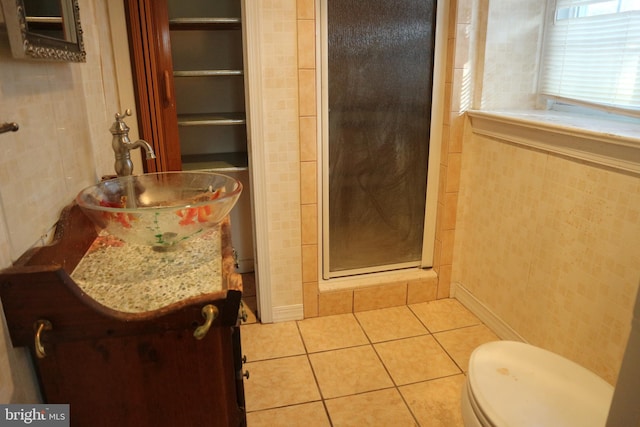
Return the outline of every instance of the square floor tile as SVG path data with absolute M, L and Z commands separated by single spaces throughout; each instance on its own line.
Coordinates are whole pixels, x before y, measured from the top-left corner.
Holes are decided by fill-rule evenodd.
M 446 351 L 454 360 L 459 367 L 465 372 L 467 372 L 469 358 L 474 349 L 480 345 L 487 342 L 499 340 L 499 337 L 484 325 L 477 325 L 464 328 L 438 333 L 433 335 Z
M 379 342 L 428 334 L 427 330 L 407 306 L 397 307 L 354 313 L 357 319 L 372 343 Z
M 243 296 L 242 299 L 242 309 L 246 316 L 246 320 L 242 320 L 242 325 L 249 324 L 253 324 L 258 322 L 257 314 L 257 298 L 254 296 L 247 297 Z
M 325 352 L 310 354 L 309 358 L 317 379 L 322 395 L 326 399 L 391 387 L 393 383 L 384 367 L 370 345 L 363 346 Z
M 247 413 L 247 425 L 251 427 L 272 427 L 276 426 L 299 427 L 331 427 L 324 405 L 320 401 L 309 403 Z
M 310 353 L 361 345 L 370 343 L 353 314 L 348 314 L 336 315 L 323 317 L 311 318 L 299 321 L 298 324 L 306 349 Z
M 305 350 L 296 322 L 281 322 L 283 323 L 263 324 L 249 324 L 241 326 L 242 349 L 249 362 L 274 358 L 305 354 Z
M 431 335 L 416 337 L 376 344 L 374 347 L 397 386 L 457 374 L 461 372 L 453 361 Z
M 466 377 L 462 374 L 449 377 L 436 379 L 428 381 L 399 387 L 400 392 L 414 415 L 417 419 L 421 427 L 463 427 L 461 411 L 461 398 L 462 388 Z
M 333 427 L 395 426 L 400 427 L 417 425 L 416 421 L 411 414 L 396 388 L 392 388 L 334 399 L 327 400 L 326 404 Z
M 482 322 L 458 301 L 454 299 L 441 299 L 438 300 L 415 304 L 408 306 L 415 314 L 426 326 L 431 333 L 454 329 L 479 324 Z
M 245 364 L 244 369 L 249 372 L 250 377 L 244 381 L 246 406 L 246 411 L 253 411 L 316 401 L 320 400 L 320 395 L 307 356 L 290 357 L 254 362 Z

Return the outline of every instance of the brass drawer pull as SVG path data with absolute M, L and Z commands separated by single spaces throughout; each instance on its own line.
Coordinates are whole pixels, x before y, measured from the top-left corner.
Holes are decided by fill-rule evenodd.
M 35 352 L 37 357 L 41 359 L 47 356 L 44 348 L 41 342 L 41 337 L 43 330 L 48 330 L 46 331 L 52 330 L 52 326 L 51 322 L 45 319 L 41 319 L 35 322 L 34 327 L 36 329 L 35 340 Z
M 193 334 L 196 339 L 200 340 L 205 337 L 213 322 L 218 316 L 218 308 L 210 303 L 202 308 L 202 314 L 205 319 L 205 323 L 197 328 L 196 329 Z

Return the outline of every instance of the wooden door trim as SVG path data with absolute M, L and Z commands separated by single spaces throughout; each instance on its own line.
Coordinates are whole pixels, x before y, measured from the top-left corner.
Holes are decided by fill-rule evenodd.
M 182 169 L 173 78 L 173 69 L 169 31 L 169 25 L 166 1 L 150 0 L 124 0 L 124 5 L 131 59 L 132 72 L 140 137 L 151 144 L 156 154 L 156 160 L 146 162 L 145 172 L 173 171 Z

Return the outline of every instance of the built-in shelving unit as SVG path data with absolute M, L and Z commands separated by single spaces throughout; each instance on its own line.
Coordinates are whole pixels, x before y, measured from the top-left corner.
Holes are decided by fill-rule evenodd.
M 253 271 L 253 232 L 251 216 L 251 192 L 249 178 L 245 93 L 244 52 L 241 0 L 166 0 L 171 54 L 173 84 L 179 141 L 168 141 L 178 146 L 182 170 L 203 170 L 223 173 L 237 178 L 244 186 L 242 196 L 231 213 L 231 224 L 240 272 Z
M 168 5 L 174 84 L 175 89 L 182 164 L 185 170 L 205 169 L 218 170 L 247 170 L 247 159 L 242 32 L 240 1 L 234 0 L 218 0 L 214 2 L 204 0 L 183 2 L 169 0 Z

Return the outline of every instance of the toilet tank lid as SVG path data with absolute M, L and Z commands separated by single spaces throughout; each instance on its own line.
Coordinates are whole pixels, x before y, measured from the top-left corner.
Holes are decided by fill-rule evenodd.
M 551 352 L 525 343 L 510 341 L 497 341 L 484 344 L 474 350 L 470 358 L 468 372 L 469 390 L 484 414 L 496 427 L 505 426 L 566 426 L 601 427 L 605 425 L 613 393 L 613 387 L 595 374 L 570 360 Z

